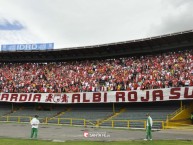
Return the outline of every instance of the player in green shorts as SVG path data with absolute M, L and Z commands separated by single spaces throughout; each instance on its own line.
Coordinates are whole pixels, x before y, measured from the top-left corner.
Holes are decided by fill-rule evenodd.
M 149 113 L 146 114 L 147 118 L 146 131 L 146 138 L 143 140 L 152 140 L 152 129 L 153 121 Z

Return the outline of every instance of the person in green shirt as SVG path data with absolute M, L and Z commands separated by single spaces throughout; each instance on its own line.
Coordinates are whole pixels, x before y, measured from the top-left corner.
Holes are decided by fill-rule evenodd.
M 143 140 L 152 140 L 152 131 L 153 121 L 149 113 L 146 114 L 147 118 L 147 119 L 146 123 L 147 121 L 146 126 L 146 138 Z
M 39 122 L 38 117 L 40 116 L 36 115 L 35 116 L 30 122 L 31 126 L 31 138 L 33 138 L 37 139 L 38 131 L 38 127 L 40 123 L 40 120 Z

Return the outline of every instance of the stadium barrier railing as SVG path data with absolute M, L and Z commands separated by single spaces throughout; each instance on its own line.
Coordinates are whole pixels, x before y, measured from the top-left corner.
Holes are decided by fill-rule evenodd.
M 167 115 L 167 120 L 169 120 L 176 116 L 178 114 L 183 110 L 187 108 L 188 107 L 184 105 L 184 106 L 181 107 L 171 114 Z
M 146 120 L 110 120 L 106 121 L 99 125 L 98 121 L 96 120 L 89 120 L 77 118 L 54 118 L 50 119 L 47 117 L 45 118 L 39 118 L 40 122 L 43 124 L 48 124 L 61 125 L 78 126 L 82 126 L 86 127 L 87 126 L 98 127 L 102 127 L 119 128 L 129 128 L 127 129 L 134 128 L 146 128 Z M 8 122 L 25 123 L 29 123 L 32 118 L 33 117 L 25 116 L 1 116 L 0 118 L 0 122 Z M 157 120 L 152 123 L 154 124 L 153 127 L 155 129 L 164 129 L 165 127 L 166 122 L 164 121 L 157 121 Z

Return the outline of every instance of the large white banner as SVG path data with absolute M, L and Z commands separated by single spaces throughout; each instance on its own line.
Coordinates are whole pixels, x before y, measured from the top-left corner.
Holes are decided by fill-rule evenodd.
M 68 93 L 1 93 L 0 96 L 0 101 L 3 102 L 29 102 L 50 103 L 99 103 L 120 102 L 153 102 L 158 101 L 179 100 L 184 100 L 193 99 L 193 86 L 191 87 L 186 87 L 170 88 L 162 89 L 146 90 L 120 91 L 99 92 L 88 92 Z

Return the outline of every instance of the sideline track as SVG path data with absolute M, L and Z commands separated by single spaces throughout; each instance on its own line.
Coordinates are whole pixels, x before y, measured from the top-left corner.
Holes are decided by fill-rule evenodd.
M 139 140 L 143 140 L 145 137 L 145 130 L 123 129 L 98 128 L 80 127 L 76 127 L 53 125 L 42 125 L 44 124 L 40 125 L 38 135 L 38 139 L 43 140 L 48 140 L 64 142 L 65 141 L 69 141 L 79 140 L 83 141 L 87 140 L 92 141 L 120 141 Z M 188 127 L 190 128 L 182 127 L 184 128 L 172 129 L 167 129 L 154 131 L 152 132 L 153 138 L 153 140 L 193 140 L 193 126 Z M 0 123 L 1 130 L 0 131 L 0 137 L 3 138 L 18 138 L 29 139 L 31 130 L 31 128 L 30 124 L 26 124 L 6 123 Z

